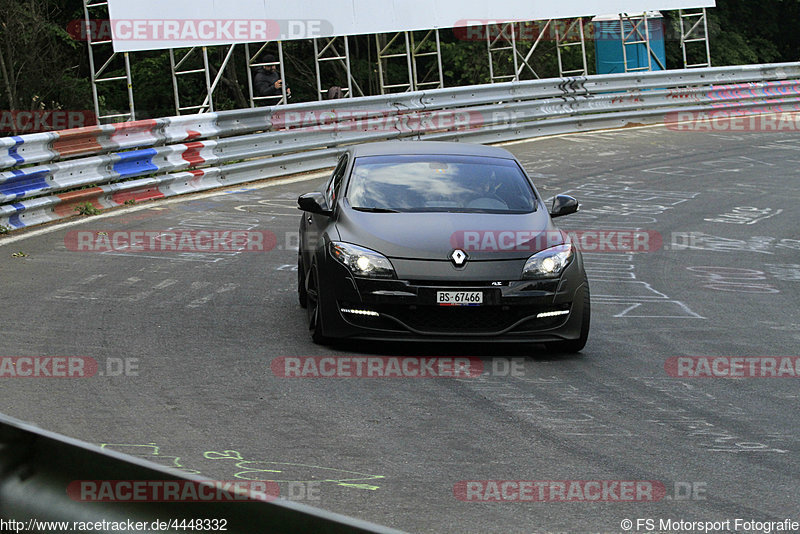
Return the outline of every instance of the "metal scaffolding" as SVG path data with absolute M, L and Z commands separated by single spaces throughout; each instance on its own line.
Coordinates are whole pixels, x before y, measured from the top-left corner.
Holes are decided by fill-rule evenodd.
M 283 43 L 279 41 L 168 49 L 176 115 L 216 111 L 215 95 L 222 81 L 229 88 L 237 83 L 234 63 L 241 65 L 241 53 L 236 50 L 244 50 L 247 77 L 246 95 L 240 87 L 234 87 L 237 102 L 247 102 L 249 106 L 285 104 L 289 102 L 291 81 L 287 81 Z M 340 86 L 344 97 L 364 96 L 377 90 L 383 94 L 444 87 L 440 30 L 433 29 L 375 34 L 378 86 L 367 92 L 364 79 L 360 86 L 351 67 L 351 37 L 343 36 L 308 39 L 313 46 L 316 80 L 316 99 L 325 99 L 330 86 Z M 521 22 L 493 23 L 482 27 L 486 42 L 491 83 L 541 78 L 534 68 L 533 55 L 548 41 L 554 41 L 559 76 L 588 76 L 587 46 L 584 28 L 585 18 L 574 18 Z M 83 0 L 95 111 L 99 122 L 136 119 L 130 53 L 113 53 L 111 37 L 96 40 L 90 24 L 108 19 L 108 0 Z M 666 67 L 650 46 L 651 17 L 648 13 L 619 15 L 623 57 L 626 72 Z M 679 10 L 679 16 L 684 67 L 708 67 L 711 63 L 706 9 Z M 279 96 L 260 96 L 255 93 L 254 76 L 258 68 L 275 65 L 281 79 L 286 81 Z M 103 85 L 124 82 L 127 86 L 128 110 L 109 110 L 104 107 Z M 628 59 L 635 47 L 646 47 L 647 65 L 628 67 Z M 269 50 L 278 60 L 264 61 L 263 56 Z M 693 61 L 703 54 L 706 61 Z
M 518 81 L 519 77 L 518 67 L 519 63 L 518 59 L 519 53 L 516 46 L 516 23 L 505 23 L 501 24 L 486 25 L 486 37 L 490 78 L 491 83 L 510 81 Z
M 662 62 L 654 53 L 651 47 L 649 20 L 651 17 L 645 12 L 640 15 L 620 14 L 620 32 L 622 44 L 623 58 L 623 63 L 625 72 L 645 71 L 653 71 L 653 62 L 654 60 L 661 70 L 666 70 L 666 66 Z M 628 66 L 628 49 L 631 47 L 637 48 L 641 45 L 645 45 L 647 58 L 647 66 L 631 67 Z M 626 21 L 629 25 L 626 29 Z
M 98 21 L 108 20 L 108 1 L 84 0 L 84 30 L 87 42 L 94 109 L 98 124 L 136 119 L 129 53 L 119 54 L 113 51 L 112 41 L 110 37 L 94 41 L 94 24 Z M 114 82 L 118 83 L 123 82 L 127 85 L 128 107 L 127 111 L 102 109 L 100 105 L 100 87 Z
M 679 15 L 681 38 L 681 46 L 683 58 L 683 64 L 684 68 L 704 68 L 711 67 L 710 44 L 708 36 L 708 29 L 706 8 L 694 11 L 679 10 Z M 690 48 L 695 49 L 702 46 L 700 55 L 704 53 L 705 61 L 690 63 L 688 57 L 693 52 L 686 49 Z
M 559 69 L 559 74 L 561 77 L 570 76 L 585 76 L 588 74 L 584 28 L 584 20 L 582 17 L 570 20 L 566 19 L 567 24 L 566 28 L 562 33 L 558 23 L 554 24 L 555 28 L 556 45 Z M 576 47 L 580 47 L 581 56 L 580 54 L 581 61 L 580 68 L 574 68 L 570 69 L 565 67 L 565 55 L 567 51 Z M 577 33 L 577 41 L 575 38 Z
M 214 102 L 214 94 L 224 73 L 225 69 L 233 56 L 237 45 L 233 44 L 226 46 L 227 52 L 212 81 L 211 76 L 211 65 L 209 61 L 207 46 L 197 47 L 192 47 L 182 55 L 176 63 L 176 49 L 170 49 L 169 53 L 175 105 L 176 115 L 180 115 L 186 111 L 197 113 L 211 112 L 215 111 Z M 181 105 L 181 79 L 187 79 L 191 76 L 203 74 L 203 81 L 205 85 L 205 95 L 201 103 L 197 104 Z M 198 50 L 202 57 L 202 68 L 191 67 L 190 63 Z
M 250 43 L 245 44 L 245 50 L 248 80 L 248 93 L 250 108 L 255 107 L 258 105 L 275 105 L 287 103 L 290 96 L 287 87 L 287 83 L 282 84 L 280 95 L 268 96 L 259 96 L 254 93 L 253 79 L 254 77 L 253 70 L 269 66 L 276 66 L 279 73 L 280 79 L 286 81 L 285 73 L 283 44 L 278 40 L 275 44 L 277 51 L 277 61 L 271 62 L 266 62 L 261 59 L 267 53 L 271 43 L 267 42 L 258 43 L 259 47 L 255 54 L 251 54 Z
M 181 115 L 181 111 L 192 111 L 198 113 L 209 111 L 213 106 L 213 99 L 211 98 L 211 87 L 210 72 L 208 68 L 208 48 L 205 46 L 199 48 L 201 54 L 202 64 L 202 68 L 193 68 L 186 66 L 194 57 L 198 47 L 193 47 L 189 49 L 178 49 L 177 54 L 183 56 L 176 62 L 176 49 L 169 49 L 171 76 L 173 86 L 175 110 L 176 115 Z M 190 76 L 199 74 L 204 75 L 204 82 L 206 95 L 206 99 L 202 104 L 181 106 L 181 80 L 187 80 Z
M 319 38 L 313 39 L 315 58 L 316 81 L 318 100 L 323 100 L 327 93 L 327 89 L 323 89 L 322 76 L 321 72 L 323 65 L 328 64 L 339 67 L 339 71 L 343 69 L 346 80 L 346 86 L 341 88 L 345 97 L 352 98 L 354 87 L 360 97 L 365 95 L 363 91 L 352 75 L 350 61 L 349 37 L 345 36 L 341 37 Z M 343 53 L 340 52 L 336 42 L 343 41 Z
M 430 30 L 421 32 L 405 31 L 392 34 L 376 34 L 375 39 L 377 50 L 378 77 L 381 94 L 419 90 L 423 88 L 444 88 L 439 30 Z M 404 65 L 399 68 L 404 74 L 398 76 L 397 69 L 392 69 L 390 62 L 396 65 L 400 60 L 404 60 Z M 428 58 L 435 58 L 434 63 L 430 66 Z M 420 40 L 415 34 L 423 34 Z
M 408 32 L 397 32 L 390 38 L 385 34 L 375 34 L 375 40 L 378 53 L 377 57 L 379 85 L 381 94 L 412 91 L 414 78 L 413 73 L 410 38 Z M 388 79 L 391 70 L 389 62 L 397 63 L 397 58 L 404 59 L 405 67 L 400 69 L 407 71 L 407 78 L 402 79 L 396 77 L 392 80 Z M 403 40 L 400 46 L 395 45 L 402 36 Z
M 518 81 L 524 78 L 526 71 L 535 79 L 540 78 L 531 61 L 534 53 L 543 43 L 551 39 L 555 40 L 559 67 L 560 76 L 583 74 L 587 73 L 585 38 L 581 18 L 576 19 L 566 19 L 565 30 L 561 31 L 557 20 L 517 22 L 486 25 L 486 35 L 490 77 L 492 83 L 507 81 Z M 564 65 L 564 51 L 574 46 L 580 46 L 582 69 L 567 69 Z M 573 40 L 576 24 L 578 40 Z
M 410 39 L 412 59 L 414 91 L 427 88 L 439 89 L 444 87 L 441 51 L 440 37 L 438 29 L 426 31 L 421 40 L 416 41 L 416 32 L 410 32 Z M 435 58 L 432 66 L 426 59 L 419 58 Z M 429 65 L 424 65 L 427 61 Z

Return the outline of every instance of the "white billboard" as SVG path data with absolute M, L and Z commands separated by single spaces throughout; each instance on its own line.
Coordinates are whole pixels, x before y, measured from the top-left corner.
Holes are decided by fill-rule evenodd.
M 568 0 L 564 1 L 534 0 L 301 0 L 296 2 L 268 0 L 108 0 L 114 49 L 118 52 L 251 42 L 285 40 L 470 26 L 517 20 L 528 21 L 590 16 L 613 13 L 640 14 L 647 11 L 713 7 L 716 0 Z

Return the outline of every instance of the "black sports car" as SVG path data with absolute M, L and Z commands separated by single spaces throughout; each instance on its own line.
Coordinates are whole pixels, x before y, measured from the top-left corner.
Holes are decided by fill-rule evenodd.
M 298 265 L 298 289 L 300 304 L 308 310 L 309 326 L 314 342 L 323 343 L 330 338 L 445 341 L 480 340 L 545 343 L 552 350 L 577 353 L 587 342 L 590 320 L 589 286 L 580 253 L 565 234 L 554 226 L 550 218 L 576 212 L 580 206 L 573 197 L 557 195 L 549 212 L 521 165 L 510 152 L 500 148 L 460 143 L 399 141 L 364 144 L 350 148 L 340 159 L 324 190 L 299 196 L 298 207 L 304 212 L 301 220 Z

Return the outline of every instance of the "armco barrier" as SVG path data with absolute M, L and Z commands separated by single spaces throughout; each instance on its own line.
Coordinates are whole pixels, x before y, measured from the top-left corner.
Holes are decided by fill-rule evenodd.
M 199 191 L 331 166 L 342 147 L 355 143 L 392 139 L 460 140 L 485 143 L 506 141 L 546 135 L 664 122 L 678 112 L 705 112 L 723 109 L 746 113 L 793 112 L 800 110 L 800 63 L 646 72 L 514 82 L 240 110 L 148 120 L 0 139 L 0 225 L 13 230 L 74 215 L 76 205 L 88 202 L 99 208 Z
M 129 482 L 163 484 L 167 482 L 206 488 L 213 483 L 205 479 L 48 432 L 0 414 L 0 518 L 7 527 L 0 530 L 42 532 L 76 532 L 86 530 L 73 527 L 73 522 L 97 524 L 103 522 L 124 524 L 128 521 L 151 524 L 155 520 L 199 521 L 225 520 L 225 532 L 247 534 L 260 532 L 281 533 L 315 532 L 336 533 L 373 533 L 402 534 L 395 530 L 279 498 L 263 500 L 267 493 L 257 494 L 249 492 L 224 500 L 197 502 L 160 502 L 156 499 L 140 503 L 127 492 L 123 502 L 84 502 L 69 490 L 84 481 L 98 484 L 104 481 L 115 484 Z M 203 528 L 151 528 L 143 529 L 148 532 L 182 533 Z M 48 528 L 34 522 L 69 522 L 68 528 Z M 117 529 L 95 527 L 91 530 L 109 532 Z M 276 489 L 275 483 L 262 486 Z

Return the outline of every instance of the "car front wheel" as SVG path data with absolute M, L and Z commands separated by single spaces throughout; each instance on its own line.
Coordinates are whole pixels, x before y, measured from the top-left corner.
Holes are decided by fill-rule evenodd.
M 581 351 L 587 343 L 590 324 L 591 311 L 589 287 L 587 282 L 585 286 L 582 318 L 580 335 L 577 339 L 571 340 L 552 342 L 546 344 L 546 347 L 549 351 L 557 353 L 576 353 Z

